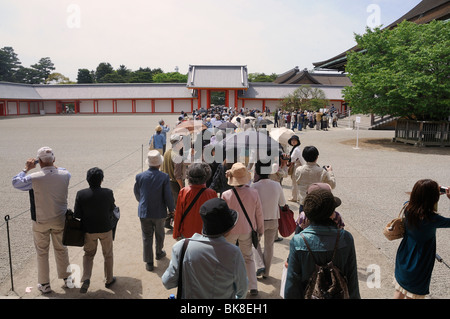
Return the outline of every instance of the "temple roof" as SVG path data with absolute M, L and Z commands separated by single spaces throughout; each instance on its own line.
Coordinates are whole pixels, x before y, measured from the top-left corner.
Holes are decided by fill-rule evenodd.
M 248 75 L 247 66 L 243 65 L 231 65 L 227 66 L 221 65 L 190 65 L 188 75 L 187 88 L 192 89 L 198 89 L 207 88 L 212 89 L 216 88 L 225 89 L 234 89 L 245 90 L 249 87 L 248 80 Z
M 306 70 L 300 71 L 298 67 L 296 67 L 278 76 L 274 83 L 281 84 L 301 84 L 333 86 L 348 86 L 352 85 L 351 81 L 346 75 L 340 74 L 318 73 L 311 73 Z

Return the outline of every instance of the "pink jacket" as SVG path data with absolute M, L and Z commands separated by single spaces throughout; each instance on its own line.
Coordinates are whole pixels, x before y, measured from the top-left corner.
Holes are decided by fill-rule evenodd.
M 246 185 L 241 187 L 237 187 L 236 189 L 243 204 L 254 228 L 261 236 L 264 232 L 264 220 L 261 202 L 257 190 Z M 235 195 L 233 189 L 225 191 L 222 195 L 222 198 L 226 201 L 230 209 L 236 210 L 239 214 L 239 218 L 235 226 L 231 231 L 230 234 L 247 234 L 251 232 L 251 228 Z

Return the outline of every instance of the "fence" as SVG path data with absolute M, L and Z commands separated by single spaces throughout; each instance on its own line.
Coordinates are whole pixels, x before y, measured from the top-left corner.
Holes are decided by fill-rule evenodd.
M 450 122 L 424 121 L 417 121 L 398 119 L 396 127 L 394 141 L 401 142 L 418 146 L 450 146 Z
M 11 221 L 27 213 L 29 213 L 29 209 L 18 213 L 13 216 L 7 215 L 4 218 L 4 223 L 0 223 L 0 230 L 4 226 L 6 226 L 7 248 L 8 249 L 9 265 L 11 284 L 11 291 L 14 291 L 13 268 L 11 248 L 11 244 L 10 231 L 9 226 Z M 102 169 L 106 171 L 110 168 L 118 164 L 133 155 L 138 153 L 140 150 L 141 159 L 139 165 L 142 172 L 144 169 L 144 145 L 142 144 L 139 148 L 123 157 L 111 164 Z M 73 189 L 86 181 L 82 180 L 72 185 L 68 188 Z M 126 173 L 127 177 L 132 174 L 135 174 L 137 168 L 133 169 Z

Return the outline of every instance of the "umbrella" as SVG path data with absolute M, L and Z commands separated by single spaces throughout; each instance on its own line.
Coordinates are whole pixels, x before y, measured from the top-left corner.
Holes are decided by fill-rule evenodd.
M 279 143 L 275 140 L 266 134 L 259 131 L 253 130 L 248 130 L 246 131 L 229 135 L 221 142 L 228 157 L 231 151 L 233 154 L 238 156 L 244 154 L 244 156 L 249 156 L 253 154 L 252 158 L 256 159 L 274 157 L 278 157 L 279 153 Z
M 237 123 L 237 118 L 240 118 L 241 120 L 241 124 L 245 123 L 244 122 L 244 118 L 245 119 L 242 115 L 237 115 L 239 116 L 232 117 L 234 118 L 230 121 L 235 124 Z
M 257 122 L 258 127 L 259 126 L 264 125 L 274 124 L 273 123 L 271 120 L 267 119 L 262 119 L 261 121 Z
M 287 145 L 289 143 L 287 143 L 290 137 L 292 137 L 295 133 L 295 132 L 285 127 L 281 127 L 279 128 L 275 128 L 271 130 L 269 134 L 273 139 L 277 141 L 281 144 L 283 145 Z
M 237 127 L 236 125 L 230 122 L 225 122 L 221 123 L 218 127 L 220 129 L 226 129 L 230 128 L 232 129 L 236 129 Z
M 255 117 L 251 116 L 246 116 L 245 119 L 253 120 L 257 119 Z
M 187 134 L 194 133 L 198 133 L 208 128 L 203 124 L 201 120 L 187 120 L 189 121 L 184 121 L 177 125 L 173 131 L 172 130 L 172 134 L 189 135 Z

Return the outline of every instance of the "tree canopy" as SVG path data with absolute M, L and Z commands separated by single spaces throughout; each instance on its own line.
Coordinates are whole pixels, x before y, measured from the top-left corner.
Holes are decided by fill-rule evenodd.
M 251 82 L 272 82 L 276 79 L 278 75 L 274 73 L 270 74 L 272 75 L 267 75 L 264 73 L 249 73 L 248 77 L 248 81 Z
M 325 107 L 329 102 L 326 97 L 324 91 L 319 88 L 308 85 L 303 85 L 298 88 L 292 93 L 284 97 L 280 102 L 280 107 L 284 110 L 295 110 L 299 109 L 306 110 L 318 110 Z
M 344 89 L 344 97 L 355 112 L 366 114 L 390 115 L 422 120 L 446 120 L 450 114 L 450 24 L 442 21 L 433 21 L 427 24 L 420 24 L 404 21 L 393 29 L 366 29 L 365 35 L 355 35 L 356 44 L 361 50 L 348 53 L 346 69 L 353 85 Z

